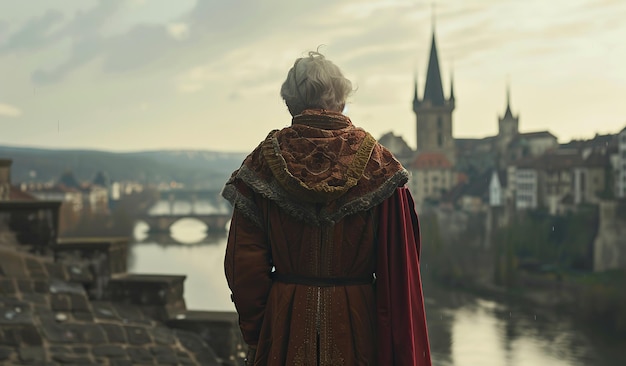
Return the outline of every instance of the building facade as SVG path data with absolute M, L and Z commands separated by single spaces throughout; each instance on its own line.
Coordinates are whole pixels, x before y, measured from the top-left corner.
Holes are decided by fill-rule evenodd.
M 608 184 L 607 179 L 607 171 L 610 167 L 609 159 L 606 153 L 596 151 L 590 153 L 582 162 L 579 166 L 575 167 L 573 171 L 574 187 L 574 192 L 573 196 L 574 200 L 574 204 L 584 204 L 582 203 L 599 204 L 601 195 L 607 191 Z
M 455 173 L 451 163 L 444 154 L 438 153 L 422 153 L 408 166 L 411 176 L 409 186 L 414 197 L 414 201 L 419 207 L 428 200 L 438 200 L 442 197 L 444 193 L 451 189 L 456 183 Z
M 516 209 L 520 210 L 527 209 L 535 209 L 539 207 L 541 201 L 540 192 L 540 172 L 536 169 L 529 167 L 518 167 L 515 172 L 515 178 L 516 184 L 515 197 Z

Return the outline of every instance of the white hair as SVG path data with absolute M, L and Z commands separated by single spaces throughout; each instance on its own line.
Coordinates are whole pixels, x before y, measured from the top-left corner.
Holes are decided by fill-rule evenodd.
M 348 95 L 352 92 L 352 83 L 344 76 L 339 68 L 320 53 L 315 51 L 309 51 L 308 57 L 298 58 L 288 73 L 287 78 L 282 85 L 280 93 L 292 115 L 300 114 L 303 110 L 315 108 L 342 112 Z

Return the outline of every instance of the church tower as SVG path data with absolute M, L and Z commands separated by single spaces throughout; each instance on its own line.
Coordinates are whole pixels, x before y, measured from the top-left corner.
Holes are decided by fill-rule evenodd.
M 507 103 L 506 110 L 503 116 L 498 118 L 498 127 L 497 146 L 499 154 L 504 154 L 504 153 L 513 139 L 518 135 L 519 131 L 519 115 L 514 116 L 511 110 L 510 97 L 510 87 L 507 86 Z
M 453 135 L 453 126 L 452 113 L 455 108 L 455 101 L 453 87 L 453 82 L 451 79 L 450 93 L 450 97 L 445 100 L 437 50 L 434 28 L 433 30 L 430 53 L 423 98 L 419 100 L 417 80 L 415 82 L 415 88 L 413 104 L 413 110 L 416 115 L 417 145 L 417 153 L 418 155 L 424 152 L 434 152 L 443 153 L 450 162 L 454 165 L 455 161 L 455 147 Z

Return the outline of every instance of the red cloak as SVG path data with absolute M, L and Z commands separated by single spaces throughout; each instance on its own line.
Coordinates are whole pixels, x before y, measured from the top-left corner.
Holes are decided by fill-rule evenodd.
M 431 360 L 419 264 L 420 248 L 420 236 L 418 220 L 413 200 L 407 188 L 398 188 L 395 194 L 381 204 L 378 244 L 377 273 L 377 291 L 378 365 L 431 366 Z

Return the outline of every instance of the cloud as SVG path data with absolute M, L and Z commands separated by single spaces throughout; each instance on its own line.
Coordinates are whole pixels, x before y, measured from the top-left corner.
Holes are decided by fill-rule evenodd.
M 197 66 L 181 74 L 175 78 L 176 90 L 181 93 L 194 93 L 204 89 L 208 82 L 218 77 L 218 73 L 214 71 L 215 68 L 210 65 L 204 66 Z
M 56 67 L 44 69 L 40 68 L 33 72 L 32 79 L 36 84 L 47 84 L 59 82 L 69 74 L 90 62 L 102 58 L 103 72 L 124 72 L 139 69 L 163 57 L 176 49 L 177 40 L 182 40 L 188 33 L 182 24 L 176 24 L 172 27 L 168 27 L 158 24 L 139 24 L 132 27 L 128 32 L 110 37 L 105 37 L 100 34 L 100 30 L 108 19 L 120 8 L 118 2 L 103 1 L 96 7 L 86 12 L 79 13 L 61 32 L 65 37 L 73 38 L 70 52 L 66 60 Z M 174 32 L 176 40 L 172 37 Z
M 4 44 L 6 38 L 7 40 L 8 38 L 8 36 L 6 35 L 8 28 L 9 30 L 9 25 L 7 21 L 2 19 L 0 19 L 0 49 L 3 44 Z
M 225 86 L 236 89 L 238 97 L 265 92 L 272 88 L 279 88 L 287 71 L 286 67 L 292 63 L 297 54 L 291 51 L 269 52 L 265 43 L 258 43 L 253 46 L 227 51 L 207 62 L 191 67 L 175 76 L 173 80 L 176 90 L 181 93 L 193 93 L 201 91 L 209 87 L 214 90 L 219 90 Z
M 97 39 L 83 39 L 75 42 L 72 47 L 69 58 L 66 61 L 55 67 L 50 69 L 38 69 L 34 71 L 31 77 L 34 83 L 41 85 L 44 84 L 49 84 L 61 81 L 66 75 L 91 61 L 98 55 L 101 42 Z
M 361 19 L 370 19 L 372 15 L 376 14 L 377 17 L 381 11 L 396 10 L 400 10 L 404 12 L 408 9 L 412 9 L 419 5 L 413 1 L 407 0 L 380 0 L 367 3 L 354 2 L 343 6 L 340 10 L 340 14 L 347 16 L 355 17 Z
M 142 24 L 132 28 L 130 31 L 125 34 L 105 40 L 103 52 L 101 52 L 104 59 L 103 70 L 106 72 L 124 72 L 140 69 L 167 56 L 170 52 L 177 52 L 180 43 L 173 39 L 168 33 L 167 29 L 160 25 L 152 25 Z
M 3 54 L 15 51 L 40 47 L 46 45 L 54 36 L 50 34 L 51 30 L 62 22 L 64 18 L 62 13 L 56 10 L 49 10 L 41 16 L 34 18 L 24 24 L 20 29 L 8 36 L 7 40 L 2 44 L 0 44 L 0 54 Z
M 86 11 L 81 10 L 77 11 L 74 17 L 60 29 L 49 36 L 45 41 L 47 43 L 61 39 L 68 38 L 72 40 L 72 45 L 70 53 L 67 59 L 59 65 L 50 69 L 36 69 L 32 74 L 32 80 L 38 84 L 47 84 L 57 82 L 61 80 L 68 74 L 95 59 L 104 49 L 105 43 L 99 33 L 101 28 L 112 15 L 119 9 L 122 4 L 122 0 L 100 0 L 96 6 Z M 23 29 L 29 29 L 28 25 Z
M 189 34 L 189 26 L 185 23 L 180 22 L 178 23 L 171 23 L 166 26 L 167 31 L 168 33 L 173 39 L 178 40 L 182 40 L 188 38 Z
M 67 36 L 76 39 L 82 39 L 95 37 L 99 37 L 101 30 L 109 20 L 117 14 L 124 4 L 124 0 L 100 0 L 95 7 L 85 10 L 78 10 L 70 22 L 60 32 L 63 36 Z
M 0 116 L 9 117 L 18 117 L 22 115 L 22 111 L 16 107 L 11 105 L 7 104 L 0 103 Z
M 223 2 L 199 0 L 190 11 L 167 22 L 134 21 L 126 32 L 106 36 L 107 26 L 120 16 L 125 5 L 134 4 L 128 0 L 100 0 L 94 7 L 77 11 L 66 20 L 59 11 L 50 11 L 41 17 L 33 19 L 12 35 L 4 47 L 8 49 L 17 48 L 58 47 L 59 42 L 69 42 L 70 50 L 65 59 L 55 66 L 40 66 L 33 71 L 31 78 L 37 84 L 50 84 L 59 82 L 76 70 L 93 61 L 102 60 L 102 72 L 115 73 L 139 70 L 152 63 L 177 55 L 179 65 L 198 63 L 199 58 L 219 59 L 224 54 L 253 45 L 259 41 L 269 41 L 276 37 L 285 37 L 292 32 L 312 32 L 304 25 L 308 21 L 308 27 L 320 27 L 314 14 L 323 14 L 334 2 L 327 0 L 320 0 L 313 10 L 304 5 L 272 0 L 251 3 L 238 0 Z M 196 91 L 202 88 L 196 84 L 187 85 L 181 90 Z

